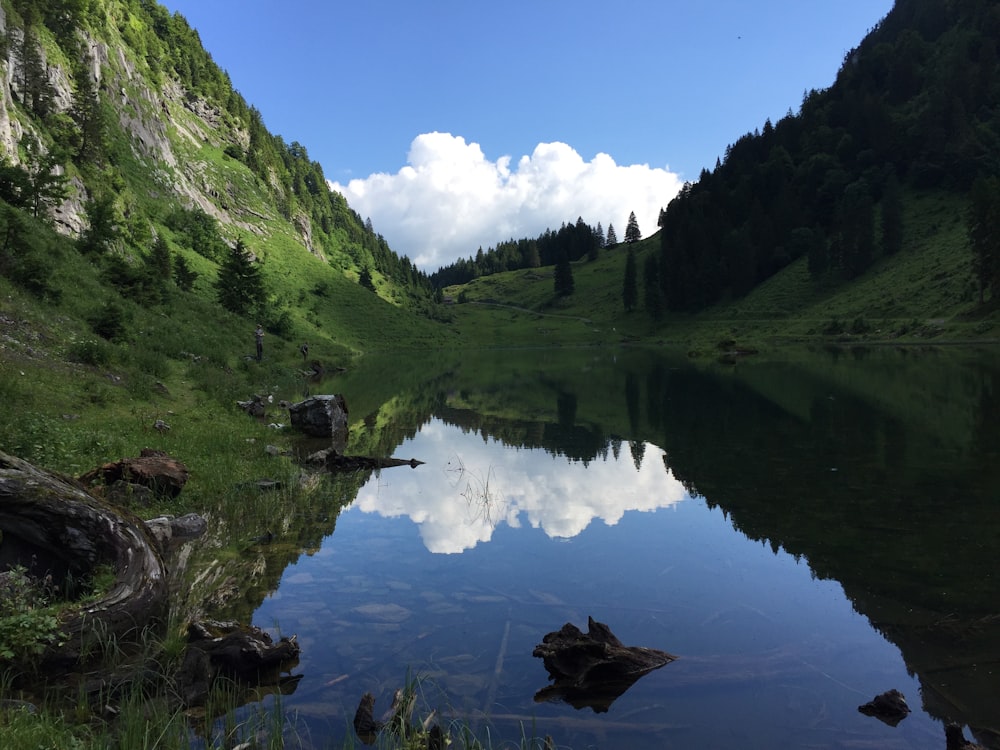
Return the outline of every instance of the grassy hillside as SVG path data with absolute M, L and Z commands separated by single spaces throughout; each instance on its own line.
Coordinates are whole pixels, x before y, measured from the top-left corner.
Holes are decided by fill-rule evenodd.
M 227 422 L 234 401 L 296 383 L 314 360 L 327 369 L 342 366 L 361 352 L 446 345 L 455 340 L 444 310 L 432 304 L 430 288 L 408 261 L 393 254 L 339 195 L 329 192 L 321 171 L 300 144 L 289 144 L 264 129 L 260 114 L 239 96 L 183 18 L 156 4 L 106 0 L 69 4 L 0 0 L 0 31 L 9 43 L 0 47 L 0 315 L 0 390 L 20 407 L 0 417 L 0 448 L 51 468 L 71 472 L 140 448 L 155 418 L 186 414 Z M 262 301 L 235 312 L 219 303 L 217 284 L 226 253 L 239 241 L 246 245 L 263 286 Z M 264 363 L 252 363 L 253 328 L 260 321 L 267 329 Z M 182 263 L 195 278 L 183 284 L 176 268 Z M 303 341 L 310 344 L 308 363 L 298 353 Z M 364 271 L 371 275 L 371 289 L 358 284 Z M 156 265 L 158 247 L 167 263 Z
M 266 334 L 263 363 L 252 362 L 254 319 L 228 313 L 215 302 L 211 277 L 199 279 L 190 293 L 170 286 L 168 299 L 159 304 L 143 304 L 121 296 L 103 280 L 100 268 L 78 253 L 70 240 L 52 236 L 49 249 L 54 261 L 46 295 L 34 294 L 0 276 L 0 392 L 15 406 L 0 417 L 0 449 L 41 465 L 75 474 L 116 456 L 133 455 L 151 439 L 151 424 L 160 417 L 173 425 L 175 434 L 186 429 L 225 433 L 233 429 L 232 419 L 240 419 L 240 434 L 248 429 L 234 404 L 253 395 L 297 390 L 302 371 L 316 361 L 327 369 L 348 366 L 360 352 L 446 345 L 456 337 L 446 325 L 428 321 L 387 303 L 311 255 L 276 253 L 267 266 L 267 281 L 290 305 L 286 332 Z M 122 314 L 124 334 L 110 341 L 97 334 L 91 321 L 101 316 L 110 301 Z M 311 344 L 307 363 L 297 350 L 302 341 Z
M 979 306 L 972 271 L 972 257 L 967 245 L 963 201 L 950 192 L 926 192 L 909 194 L 904 205 L 904 247 L 898 255 L 880 261 L 853 282 L 831 286 L 816 283 L 807 272 L 807 259 L 802 257 L 740 299 L 727 300 L 695 315 L 669 314 L 653 321 L 642 303 L 642 270 L 645 257 L 659 253 L 659 235 L 636 243 L 639 273 L 640 308 L 626 314 L 621 304 L 626 252 L 624 244 L 605 250 L 597 261 L 573 263 L 574 294 L 560 299 L 554 295 L 552 267 L 516 271 L 488 276 L 445 290 L 450 297 L 469 301 L 454 306 L 456 328 L 488 345 L 588 345 L 632 343 L 675 344 L 712 353 L 719 342 L 734 340 L 743 346 L 762 347 L 809 341 L 914 343 L 994 340 L 1000 336 L 1000 316 L 995 305 Z

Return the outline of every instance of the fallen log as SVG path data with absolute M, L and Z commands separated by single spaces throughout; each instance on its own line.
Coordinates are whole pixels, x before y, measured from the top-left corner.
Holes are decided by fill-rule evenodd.
M 81 654 L 100 654 L 100 644 L 92 643 L 94 634 L 100 634 L 103 643 L 134 639 L 146 627 L 160 619 L 167 605 L 167 581 L 163 562 L 143 521 L 123 509 L 113 507 L 92 496 L 74 480 L 36 467 L 26 461 L 0 452 L 0 529 L 3 533 L 3 548 L 6 565 L 35 565 L 36 572 L 51 575 L 77 581 L 89 578 L 97 566 L 109 565 L 115 572 L 114 582 L 103 595 L 81 607 L 69 602 L 60 617 L 59 629 L 63 635 L 64 646 L 51 648 L 40 657 L 45 668 L 67 668 L 81 660 Z
M 363 470 L 373 470 L 401 466 L 408 466 L 414 468 L 425 463 L 416 459 L 401 459 L 390 457 L 384 457 L 345 455 L 339 452 L 336 448 L 330 447 L 313 453 L 306 457 L 305 463 L 311 466 L 324 469 L 333 473 Z
M 409 466 L 413 469 L 425 462 L 414 459 L 399 459 L 390 457 L 384 458 L 365 456 L 358 456 L 342 455 L 335 452 L 327 454 L 324 465 L 327 470 L 333 472 L 353 471 L 367 469 L 377 469 L 401 466 Z

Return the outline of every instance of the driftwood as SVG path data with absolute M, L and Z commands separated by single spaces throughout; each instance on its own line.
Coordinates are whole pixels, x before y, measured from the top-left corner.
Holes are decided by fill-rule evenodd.
M 322 450 L 316 451 L 305 458 L 305 463 L 313 467 L 324 469 L 332 473 L 365 470 L 373 470 L 401 466 L 408 466 L 414 468 L 425 463 L 416 459 L 400 459 L 389 457 L 382 457 L 347 455 L 342 454 L 335 447 L 329 447 Z
M 268 633 L 254 626 L 246 626 L 233 622 L 201 621 L 188 625 L 188 646 L 181 668 L 176 677 L 178 691 L 187 707 L 203 705 L 215 680 L 221 676 L 233 679 L 244 686 L 274 686 L 283 694 L 293 693 L 302 675 L 286 675 L 298 662 L 300 648 L 295 637 L 281 639 L 275 643 Z
M 377 469 L 401 466 L 408 466 L 415 468 L 425 462 L 413 459 L 382 458 L 378 457 L 342 455 L 336 452 L 330 452 L 325 456 L 324 467 L 331 472 L 353 471 L 367 469 Z
M 605 624 L 595 621 L 591 616 L 588 620 L 588 633 L 584 633 L 570 623 L 565 624 L 560 630 L 548 633 L 533 651 L 533 656 L 542 658 L 553 684 L 537 692 L 534 698 L 536 702 L 563 701 L 578 709 L 590 706 L 597 713 L 606 712 L 614 701 L 642 676 L 676 659 L 674 655 L 656 649 L 624 646 Z
M 28 564 L 16 558 L 20 548 L 29 559 L 34 558 L 36 567 L 43 566 L 76 580 L 88 577 L 98 565 L 109 565 L 115 570 L 115 582 L 102 597 L 80 609 L 68 608 L 59 623 L 66 645 L 42 656 L 45 667 L 67 667 L 78 661 L 83 650 L 93 645 L 85 642 L 86 637 L 96 633 L 109 640 L 133 637 L 164 613 L 167 600 L 167 582 L 163 563 L 143 522 L 127 511 L 109 506 L 86 492 L 76 481 L 38 468 L 20 459 L 0 453 L 0 528 L 4 536 L 3 545 L 5 556 L 14 555 L 8 564 Z

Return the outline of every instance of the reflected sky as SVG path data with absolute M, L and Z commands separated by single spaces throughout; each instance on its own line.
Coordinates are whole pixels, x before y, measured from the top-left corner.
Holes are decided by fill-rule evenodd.
M 417 468 L 397 467 L 374 474 L 319 548 L 286 567 L 278 587 L 254 613 L 254 624 L 297 637 L 302 647 L 299 688 L 283 701 L 319 743 L 348 733 L 360 695 L 370 691 L 384 710 L 407 673 L 419 673 L 428 709 L 440 710 L 443 717 L 494 725 L 499 735 L 514 737 L 527 725 L 552 734 L 559 747 L 626 747 L 642 750 L 667 747 L 841 747 L 853 740 L 857 746 L 930 750 L 941 746 L 941 729 L 918 709 L 896 729 L 858 713 L 857 706 L 890 687 L 901 690 L 917 709 L 920 689 L 895 649 L 851 605 L 838 582 L 816 579 L 805 562 L 735 531 L 723 511 L 689 495 L 664 466 L 662 449 L 645 442 L 638 470 L 629 445 L 586 464 L 540 450 L 511 447 L 435 419 L 394 451 L 395 457 L 427 461 Z M 681 658 L 637 681 L 601 715 L 560 702 L 536 703 L 533 697 L 551 681 L 533 649 L 546 635 L 568 622 L 586 629 L 588 615 L 608 625 L 624 644 L 665 650 Z
M 551 538 L 573 538 L 597 519 L 615 526 L 628 511 L 650 511 L 671 506 L 689 497 L 680 482 L 665 468 L 660 448 L 646 443 L 638 470 L 626 443 L 617 459 L 612 454 L 586 465 L 536 449 L 513 450 L 492 439 L 485 439 L 436 419 L 423 426 L 419 434 L 403 443 L 394 454 L 400 458 L 416 458 L 426 463 L 414 469 L 396 468 L 381 472 L 362 488 L 352 508 L 390 518 L 406 516 L 418 526 L 421 539 L 429 552 L 449 554 L 460 553 L 490 539 L 500 523 L 518 529 L 523 523 L 544 531 Z M 561 464 L 556 472 L 553 462 Z
M 587 373 L 588 386 L 553 376 L 540 382 L 535 404 L 517 404 L 518 386 L 470 384 L 467 394 L 425 422 L 426 409 L 390 407 L 378 418 L 415 420 L 392 425 L 391 436 L 420 432 L 391 451 L 395 457 L 426 462 L 365 476 L 366 485 L 330 528 L 332 533 L 284 568 L 278 585 L 253 615 L 255 624 L 298 635 L 302 647 L 300 687 L 285 699 L 320 744 L 348 732 L 360 695 L 370 691 L 384 708 L 407 673 L 420 674 L 428 708 L 513 738 L 527 725 L 552 734 L 559 747 L 627 747 L 640 750 L 668 747 L 868 747 L 933 750 L 944 746 L 942 716 L 978 716 L 991 727 L 993 709 L 946 711 L 925 696 L 995 694 L 982 655 L 994 653 L 986 640 L 953 639 L 957 616 L 916 609 L 927 591 L 951 606 L 957 591 L 978 603 L 990 580 L 959 586 L 978 559 L 968 547 L 954 556 L 956 538 L 987 549 L 995 518 L 993 460 L 968 456 L 926 423 L 877 406 L 898 381 L 899 359 L 886 366 L 892 378 L 872 380 L 870 400 L 777 365 L 754 371 L 766 398 L 741 380 L 663 366 Z M 665 650 L 681 658 L 635 683 L 601 716 L 563 703 L 536 703 L 533 698 L 550 680 L 534 649 L 544 636 L 568 622 L 586 628 L 588 615 L 607 624 L 625 644 Z M 959 382 L 948 401 L 965 405 L 953 421 L 967 426 L 989 400 L 967 385 L 996 382 L 943 369 L 929 384 Z M 889 688 L 903 692 L 914 712 L 894 728 L 856 710 Z M 882 370 L 883 361 L 852 360 L 842 376 L 854 383 Z M 640 411 L 627 435 L 654 442 L 609 442 L 631 405 Z M 359 476 L 330 483 L 338 498 L 355 493 Z M 907 394 L 907 403 L 935 402 L 939 388 Z M 363 445 L 394 445 L 372 426 Z M 925 670 L 910 668 L 896 641 L 905 644 Z M 555 397 L 557 422 L 541 422 L 544 411 Z M 909 369 L 915 384 L 937 370 Z M 685 484 L 665 468 L 665 455 Z M 576 372 L 570 359 L 557 373 Z M 586 463 L 566 456 L 597 456 Z

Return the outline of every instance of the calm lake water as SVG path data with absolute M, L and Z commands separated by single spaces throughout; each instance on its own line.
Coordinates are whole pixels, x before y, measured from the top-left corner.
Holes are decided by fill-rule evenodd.
M 457 719 L 504 741 L 549 734 L 560 748 L 944 748 L 943 721 L 956 721 L 988 747 L 1000 747 L 1000 365 L 992 352 L 887 350 L 790 353 L 781 361 L 740 361 L 736 366 L 639 352 L 504 352 L 418 362 L 371 358 L 316 391 L 343 393 L 352 412 L 349 451 L 423 460 L 423 465 L 326 480 L 347 504 L 336 518 L 297 519 L 322 531 L 281 569 L 252 614 L 253 623 L 298 637 L 302 650 L 296 689 L 281 699 L 306 747 L 340 746 L 363 692 L 372 692 L 380 714 L 409 674 L 419 676 L 422 701 L 447 723 Z M 533 647 L 568 621 L 586 631 L 589 616 L 608 625 L 624 644 L 667 650 L 680 658 L 640 678 L 604 711 L 534 698 L 551 682 Z M 891 688 L 903 692 L 913 712 L 895 728 L 859 712 L 857 707 Z

